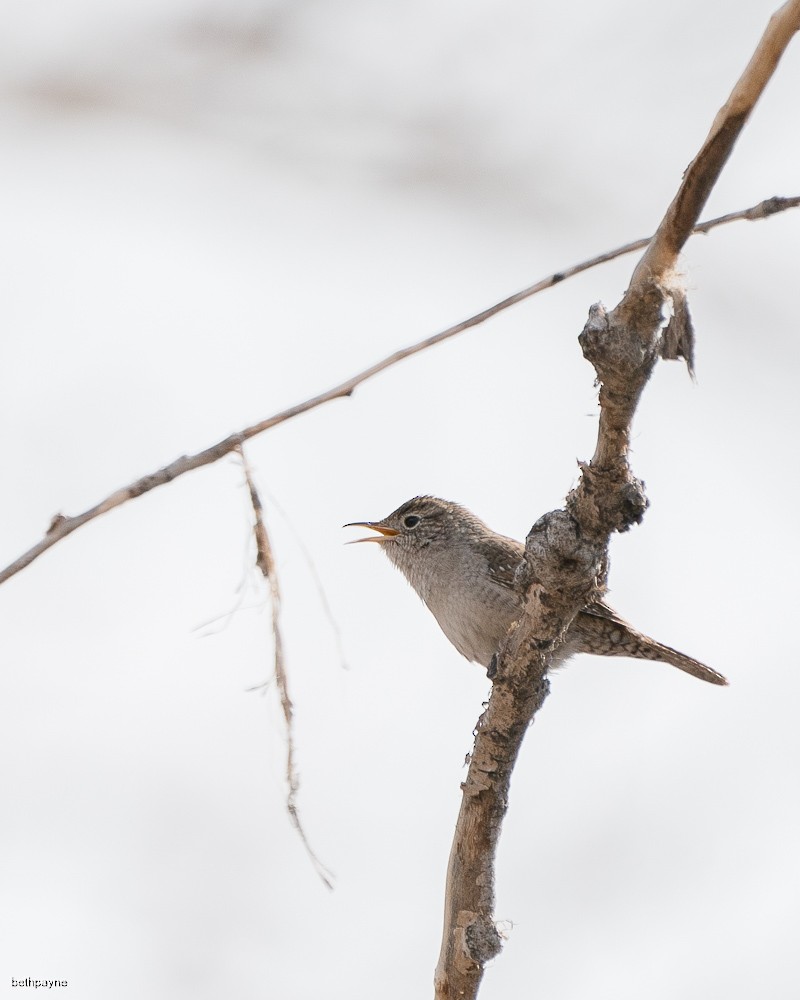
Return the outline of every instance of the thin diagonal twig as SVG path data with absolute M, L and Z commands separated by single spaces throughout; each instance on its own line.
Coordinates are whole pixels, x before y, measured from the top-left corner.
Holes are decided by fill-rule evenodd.
M 280 623 L 280 611 L 281 595 L 271 544 L 263 516 L 263 507 L 243 449 L 240 444 L 236 449 L 240 456 L 254 514 L 254 532 L 257 550 L 256 564 L 261 571 L 270 589 L 270 594 L 274 656 L 274 675 L 279 695 L 286 728 L 286 765 L 285 774 L 287 785 L 286 807 L 292 822 L 319 876 L 328 889 L 333 889 L 333 876 L 316 855 L 312 849 L 301 822 L 296 802 L 299 780 L 295 764 L 294 731 L 294 708 L 289 694 Z
M 488 308 L 440 332 L 395 352 L 336 386 L 229 436 L 197 454 L 181 456 L 166 466 L 114 492 L 94 506 L 75 516 L 55 515 L 44 537 L 0 572 L 0 585 L 30 564 L 50 548 L 87 523 L 109 511 L 189 472 L 215 462 L 237 449 L 243 442 L 303 413 L 335 399 L 350 396 L 357 387 L 381 372 L 410 357 L 482 323 L 506 309 L 584 271 L 647 246 L 652 237 L 647 237 L 629 243 L 554 273 Z M 705 234 L 715 227 L 735 221 L 760 219 L 800 205 L 800 196 L 770 198 L 753 207 L 700 223 L 693 231 Z

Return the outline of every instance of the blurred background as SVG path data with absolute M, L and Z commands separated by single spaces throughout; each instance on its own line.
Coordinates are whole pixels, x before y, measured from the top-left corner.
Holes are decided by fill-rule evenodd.
M 2 325 L 0 559 L 4 566 L 41 537 L 54 513 L 76 514 L 137 477 L 335 384 L 376 360 L 570 264 L 653 230 L 778 2 L 730 6 L 717 0 L 655 3 L 369 3 L 359 0 L 25 1 L 5 5 L 0 43 Z M 278 558 L 303 820 L 314 850 L 337 877 L 332 894 L 320 882 L 285 814 L 284 732 L 275 689 L 247 692 L 271 676 L 270 613 L 257 575 L 243 471 L 234 457 L 181 478 L 81 529 L 2 587 L 1 982 L 11 996 L 11 978 L 67 979 L 74 1000 L 430 997 L 439 943 L 445 870 L 473 728 L 490 687 L 481 669 L 460 659 L 406 583 L 374 547 L 344 548 L 343 522 L 381 517 L 418 492 L 464 502 L 495 529 L 522 539 L 538 515 L 560 504 L 595 445 L 597 393 L 576 341 L 591 303 L 617 304 L 636 257 L 593 270 L 373 379 L 354 394 L 280 426 L 248 446 Z M 691 242 L 682 260 L 698 335 L 696 385 L 679 362 L 660 364 L 637 413 L 633 462 L 652 503 L 643 525 L 613 542 L 610 603 L 641 629 L 728 674 L 730 689 L 707 686 L 664 665 L 582 657 L 557 674 L 516 769 L 499 859 L 497 912 L 510 939 L 485 976 L 482 999 L 796 997 L 800 916 L 796 613 L 798 365 L 797 280 L 800 216 L 792 212 L 757 223 L 738 223 Z M 800 42 L 793 43 L 709 201 L 705 218 L 800 191 Z M 326 617 L 316 580 L 324 587 L 339 636 Z

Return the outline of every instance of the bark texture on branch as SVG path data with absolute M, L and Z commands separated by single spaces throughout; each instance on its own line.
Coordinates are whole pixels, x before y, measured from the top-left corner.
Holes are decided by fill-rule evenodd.
M 628 457 L 632 419 L 642 392 L 660 356 L 684 357 L 691 370 L 693 339 L 685 296 L 672 286 L 671 276 L 678 256 L 738 136 L 793 33 L 800 28 L 800 0 L 791 0 L 774 15 L 750 63 L 716 118 L 708 138 L 689 168 L 656 234 L 634 272 L 631 283 L 619 305 L 610 314 L 600 305 L 593 306 L 579 340 L 585 357 L 593 364 L 599 385 L 600 418 L 595 456 L 581 467 L 581 480 L 567 498 L 566 507 L 539 518 L 527 538 L 525 558 L 516 575 L 519 583 L 528 587 L 527 609 L 500 649 L 491 697 L 478 725 L 448 867 L 442 945 L 435 976 L 436 1000 L 475 1000 L 487 961 L 499 953 L 501 942 L 494 923 L 495 856 L 508 798 L 511 775 L 524 735 L 547 696 L 549 655 L 578 611 L 605 587 L 609 536 L 640 521 L 648 504 L 642 486 L 630 469 Z M 667 322 L 670 311 L 677 317 L 670 328 Z

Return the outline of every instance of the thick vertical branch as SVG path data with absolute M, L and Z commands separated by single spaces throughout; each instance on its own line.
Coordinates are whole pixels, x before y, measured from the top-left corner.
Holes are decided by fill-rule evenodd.
M 501 951 L 501 939 L 493 921 L 494 893 L 494 875 L 491 869 L 487 880 L 485 861 L 486 853 L 495 853 L 507 804 L 511 771 L 527 728 L 523 716 L 532 718 L 542 705 L 549 689 L 543 659 L 539 659 L 516 683 L 498 681 L 486 711 L 478 722 L 477 733 L 486 732 L 486 738 L 477 740 L 467 778 L 462 787 L 463 797 L 447 874 L 445 908 L 445 926 L 449 932 L 447 947 L 443 946 L 436 974 L 436 997 L 461 997 L 459 983 L 473 981 L 485 964 Z M 475 903 L 465 906 L 461 889 L 465 885 L 475 885 Z
M 517 573 L 517 583 L 528 592 L 526 611 L 499 650 L 496 675 L 489 703 L 478 725 L 448 866 L 442 946 L 435 976 L 436 1000 L 475 1000 L 486 962 L 498 953 L 502 944 L 494 922 L 494 864 L 503 816 L 507 807 L 511 775 L 524 735 L 546 696 L 549 658 L 575 615 L 605 583 L 608 544 L 612 531 L 623 531 L 641 519 L 647 504 L 642 485 L 632 474 L 628 461 L 631 425 L 638 401 L 662 350 L 663 317 L 670 298 L 669 278 L 679 253 L 740 132 L 793 33 L 800 28 L 800 0 L 791 0 L 774 15 L 752 59 L 714 123 L 708 138 L 691 165 L 648 250 L 637 267 L 622 302 L 608 315 L 600 305 L 593 307 L 580 341 L 585 356 L 594 366 L 600 386 L 600 416 L 597 445 L 591 462 L 582 467 L 581 481 L 567 499 L 566 510 L 555 511 L 538 520 L 527 537 L 525 558 Z
M 507 806 L 511 774 L 528 727 L 547 696 L 549 685 L 546 674 L 551 654 L 574 614 L 592 598 L 602 566 L 602 547 L 580 538 L 574 518 L 562 510 L 544 516 L 532 528 L 526 544 L 526 559 L 517 576 L 524 587 L 538 574 L 538 581 L 530 586 L 526 617 L 512 629 L 499 653 L 497 673 L 487 708 L 479 720 L 448 865 L 442 945 L 435 976 L 436 1000 L 466 1000 L 476 997 L 486 962 L 500 953 L 501 939 L 494 922 L 494 859 Z M 550 564 L 555 552 L 559 553 L 555 573 Z M 561 590 L 552 589 L 557 578 Z

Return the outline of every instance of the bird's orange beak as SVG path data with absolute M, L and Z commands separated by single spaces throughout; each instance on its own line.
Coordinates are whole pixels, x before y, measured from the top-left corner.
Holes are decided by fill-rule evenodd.
M 378 522 L 352 522 L 342 527 L 361 527 L 368 528 L 379 533 L 379 535 L 356 539 L 345 544 L 354 544 L 362 542 L 375 542 L 382 543 L 400 534 L 396 529 L 390 528 Z

